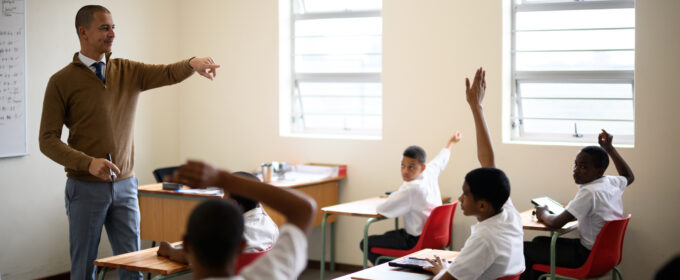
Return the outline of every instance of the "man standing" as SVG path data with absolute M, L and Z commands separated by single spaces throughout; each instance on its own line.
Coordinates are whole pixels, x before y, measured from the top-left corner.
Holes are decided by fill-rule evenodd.
M 210 57 L 192 58 L 168 65 L 150 65 L 124 59 L 110 59 L 112 46 L 115 35 L 111 13 L 103 6 L 89 5 L 81 8 L 77 13 L 75 24 L 81 47 L 80 52 L 75 54 L 71 63 L 52 76 L 47 85 L 44 101 L 39 139 L 41 151 L 51 159 L 64 166 L 68 177 L 65 190 L 65 203 L 69 224 L 69 232 L 72 279 L 94 279 L 93 262 L 96 258 L 102 227 L 105 225 L 114 255 L 139 250 L 140 244 L 139 226 L 140 218 L 137 195 L 137 181 L 133 171 L 134 159 L 133 130 L 135 111 L 139 93 L 146 90 L 180 82 L 196 72 L 212 81 L 218 67 Z M 142 279 L 141 273 L 119 270 L 120 279 Z M 69 128 L 68 144 L 60 141 L 63 125 Z

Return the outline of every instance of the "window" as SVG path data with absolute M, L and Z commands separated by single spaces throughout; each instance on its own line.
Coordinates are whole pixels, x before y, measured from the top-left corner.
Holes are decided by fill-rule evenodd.
M 635 14 L 633 0 L 596 1 L 592 0 L 512 0 L 511 49 L 512 70 L 511 121 L 511 140 L 558 142 L 592 142 L 603 128 L 615 136 L 618 144 L 634 144 L 634 92 Z
M 281 63 L 281 118 L 281 135 L 380 138 L 382 128 L 382 87 L 380 79 L 382 63 L 382 21 L 381 14 L 382 2 L 378 0 L 280 0 L 282 8 L 280 15 L 288 14 L 281 19 L 280 51 Z

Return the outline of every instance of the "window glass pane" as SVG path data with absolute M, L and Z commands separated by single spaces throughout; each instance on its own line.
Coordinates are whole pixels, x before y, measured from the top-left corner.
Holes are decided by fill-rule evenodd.
M 522 105 L 523 116 L 527 118 L 565 118 L 588 119 L 614 119 L 633 120 L 634 116 L 633 104 L 633 100 L 540 100 L 524 99 L 521 101 Z
M 363 96 L 366 97 L 381 97 L 381 85 L 378 83 L 311 83 L 299 83 L 300 92 L 303 97 L 314 96 L 336 96 L 359 97 Z
M 593 84 L 571 83 L 520 83 L 520 92 L 522 98 L 529 98 L 533 97 L 538 98 L 629 98 L 633 99 L 632 84 Z
M 581 29 L 604 28 L 619 28 L 626 27 L 631 28 L 635 26 L 635 14 L 634 9 L 599 9 L 595 10 L 577 10 L 555 11 L 546 11 L 518 12 L 516 15 L 516 27 L 517 31 L 526 30 L 566 29 Z
M 581 51 L 577 52 L 540 52 L 516 53 L 516 70 L 521 71 L 538 71 L 565 70 L 569 71 L 578 70 L 586 71 L 593 70 L 633 70 L 635 59 L 634 51 Z
M 302 108 L 305 115 L 313 114 L 318 115 L 334 114 L 347 115 L 358 115 L 362 114 L 375 115 L 381 115 L 381 99 L 378 97 L 322 97 L 316 96 L 314 97 L 302 97 Z
M 548 134 L 560 134 L 565 135 L 565 140 L 570 138 L 575 133 L 574 124 L 576 124 L 579 134 L 599 134 L 603 128 L 609 133 L 616 136 L 633 135 L 634 131 L 634 122 L 608 121 L 577 121 L 555 120 L 523 120 L 523 126 L 525 133 Z
M 318 36 L 354 36 L 363 35 L 380 36 L 382 33 L 382 21 L 380 17 L 367 17 L 365 18 L 347 18 L 325 19 L 301 20 L 296 21 L 295 26 L 295 34 L 296 38 Z
M 381 55 L 370 55 L 324 56 L 310 55 L 308 56 L 295 56 L 295 62 L 296 72 L 301 73 L 311 73 L 315 72 L 320 73 L 334 73 L 361 72 L 363 73 L 370 72 L 381 72 Z
M 547 50 L 590 50 L 613 49 L 633 49 L 635 45 L 634 35 L 635 35 L 634 29 L 623 29 L 621 30 L 590 30 L 568 31 L 547 31 L 525 32 L 518 32 L 516 35 L 516 51 Z
M 518 4 L 525 3 L 564 3 L 583 2 L 590 2 L 611 1 L 618 1 L 616 0 L 516 0 L 514 1 Z M 618 0 L 622 2 L 627 2 L 627 0 Z
M 345 55 L 366 54 L 373 55 L 380 54 L 382 47 L 381 35 L 359 35 L 357 36 L 338 36 L 298 37 L 296 38 L 295 51 L 296 55 L 322 55 L 326 54 L 337 55 Z
M 332 12 L 355 11 L 374 10 L 378 10 L 382 8 L 382 0 L 307 0 L 294 0 L 296 9 L 296 13 Z
M 379 131 L 381 127 L 381 116 L 355 116 L 333 115 L 307 115 L 304 121 L 304 125 L 307 130 L 326 130 L 330 129 L 337 130 L 345 130 L 349 131 L 354 130 L 366 130 Z

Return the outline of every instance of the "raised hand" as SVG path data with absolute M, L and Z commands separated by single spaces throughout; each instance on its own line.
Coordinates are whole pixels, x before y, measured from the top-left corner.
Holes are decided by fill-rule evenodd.
M 612 145 L 613 136 L 608 133 L 603 129 L 602 130 L 598 137 L 598 142 L 600 146 L 608 152 L 612 150 L 613 144 Z
M 462 136 L 460 131 L 456 131 L 456 132 L 449 140 L 447 144 L 446 148 L 450 149 L 453 145 L 453 144 L 457 143 L 461 140 Z
M 481 67 L 477 69 L 473 82 L 471 86 L 469 78 L 466 78 L 466 94 L 467 102 L 472 106 L 478 106 L 482 103 L 485 93 L 486 86 L 485 75 L 485 70 Z
M 111 181 L 110 170 L 113 170 L 115 174 L 114 179 L 120 174 L 119 168 L 113 163 L 103 158 L 95 158 L 91 160 L 88 169 L 89 173 L 103 180 L 107 181 Z
M 196 72 L 205 77 L 211 80 L 216 76 L 216 69 L 220 67 L 220 65 L 215 64 L 211 57 L 204 57 L 202 58 L 194 58 L 189 61 L 190 65 Z
M 186 164 L 182 165 L 178 171 L 173 175 L 170 181 L 197 188 L 201 188 L 209 186 L 216 186 L 219 181 L 219 171 L 214 167 L 206 163 L 199 161 L 195 161 L 189 160 Z

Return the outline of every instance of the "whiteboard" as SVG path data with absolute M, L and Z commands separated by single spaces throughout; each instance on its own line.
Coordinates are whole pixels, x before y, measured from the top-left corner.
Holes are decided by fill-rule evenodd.
M 22 156 L 28 154 L 27 139 L 26 65 L 25 0 L 1 0 L 0 21 L 0 157 Z

